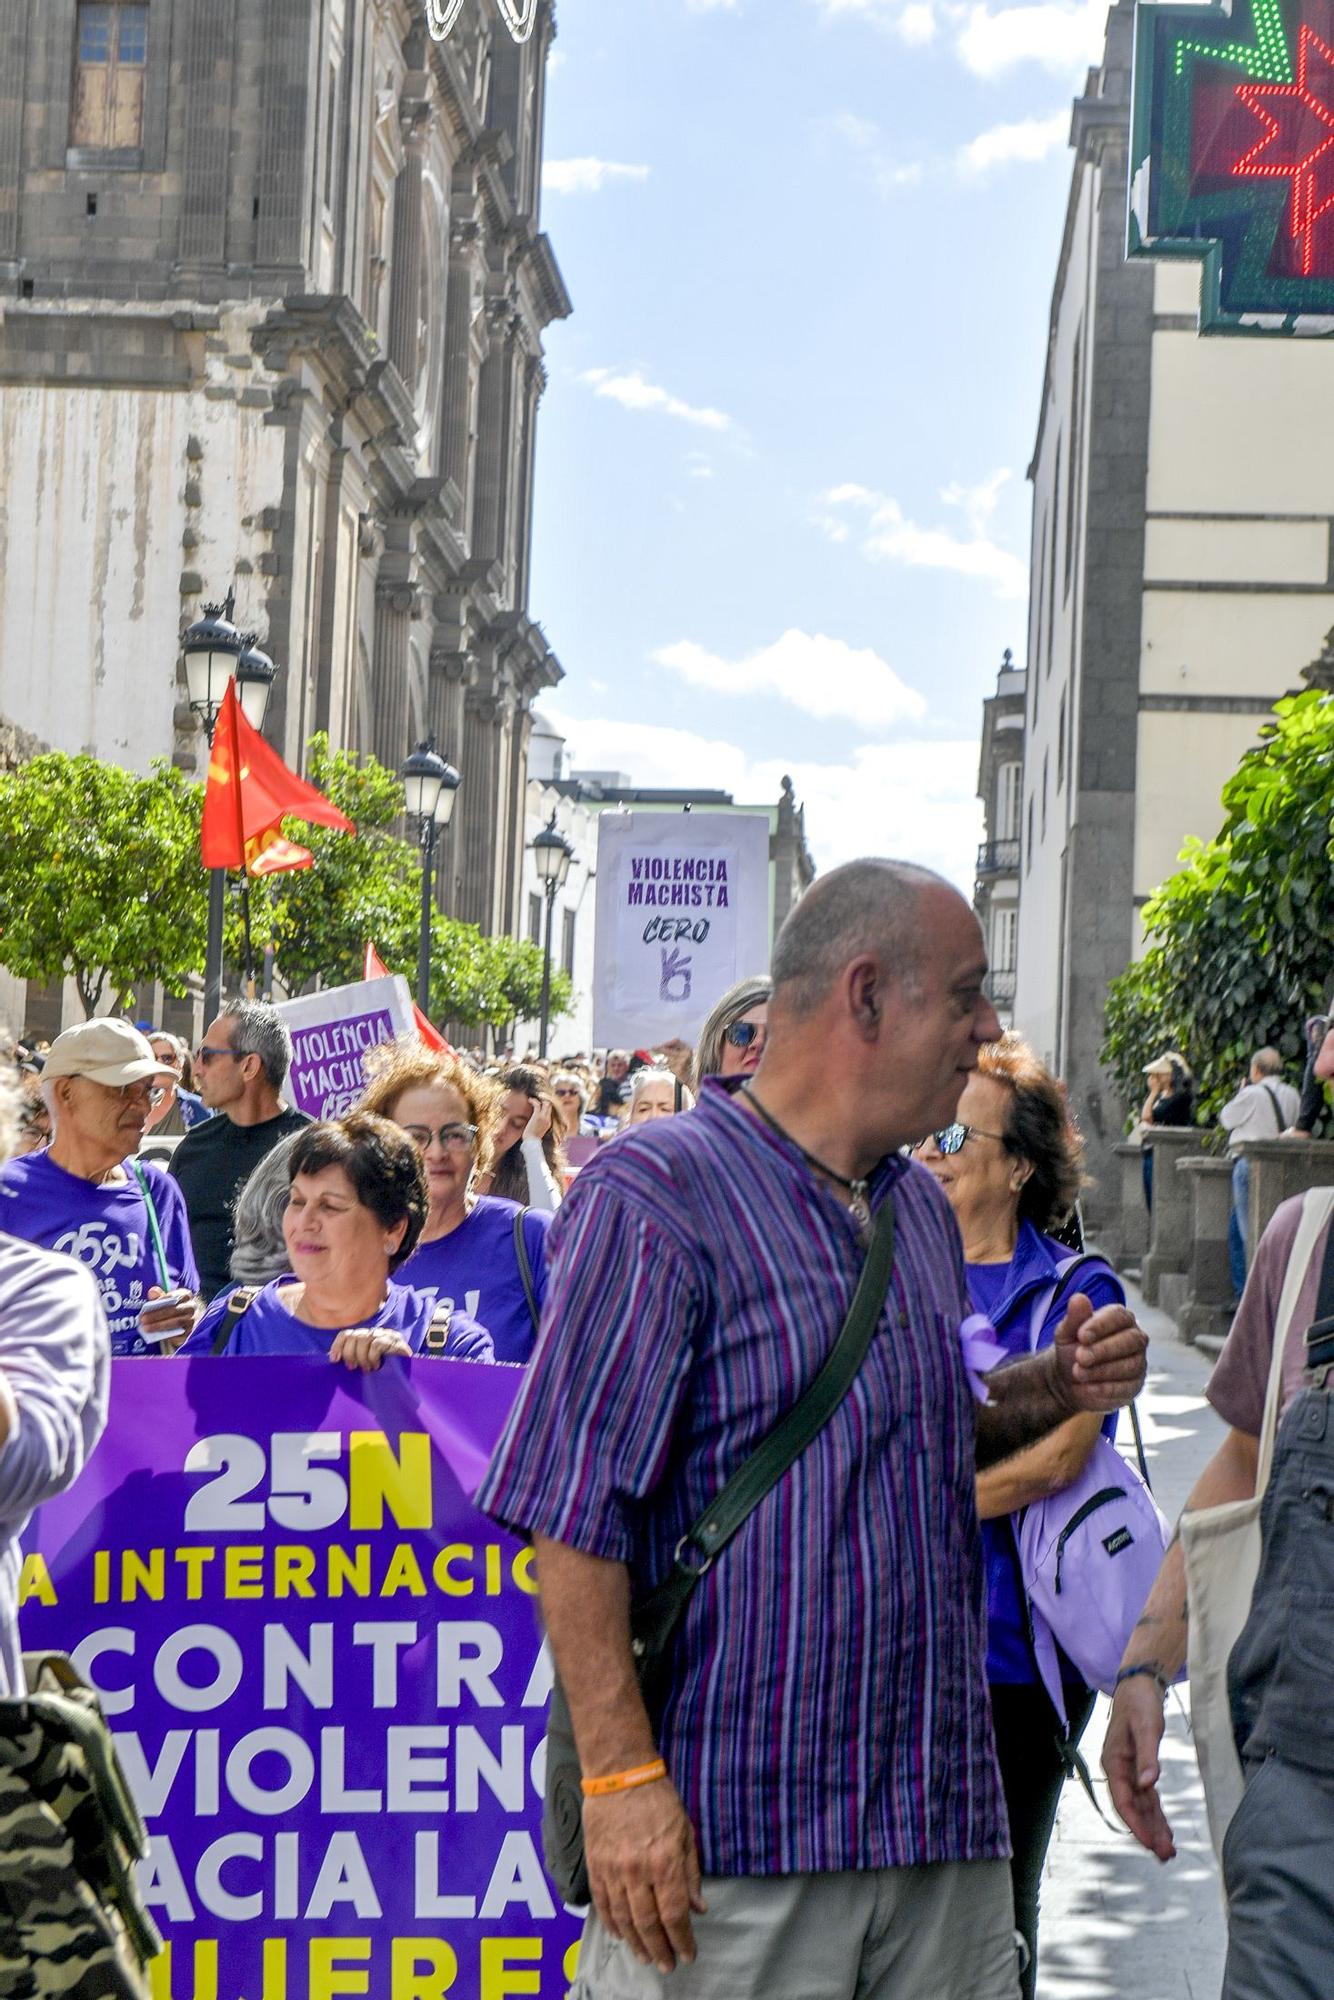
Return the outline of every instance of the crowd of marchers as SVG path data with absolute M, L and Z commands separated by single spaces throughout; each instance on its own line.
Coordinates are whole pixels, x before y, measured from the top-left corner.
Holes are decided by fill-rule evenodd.
M 292 1043 L 278 1011 L 251 1000 L 225 1005 L 192 1052 L 172 1034 L 105 1017 L 20 1047 L 3 1091 L 11 1154 L 0 1177 L 0 1693 L 18 1690 L 18 1542 L 33 1506 L 74 1480 L 107 1417 L 109 1357 L 301 1356 L 367 1372 L 415 1356 L 522 1365 L 524 1377 L 477 1504 L 535 1545 L 542 1612 L 558 1677 L 547 1763 L 549 1794 L 567 1766 L 576 1799 L 547 1855 L 566 1900 L 588 1903 L 577 1997 L 1031 2000 L 1036 1991 L 1039 1888 L 1060 1794 L 1101 1688 L 1115 1696 L 1104 1759 L 1118 1809 L 1147 1848 L 1172 1853 L 1155 1785 L 1165 1696 L 1190 1656 L 1183 1555 L 1123 1450 L 1117 1423 L 1144 1381 L 1146 1344 L 1114 1267 L 1080 1236 L 1082 1145 L 1060 1082 L 993 1013 L 978 923 L 953 888 L 917 867 L 867 860 L 822 876 L 786 920 L 770 970 L 719 997 L 697 1043 L 523 1064 L 396 1043 L 373 1053 L 361 1103 L 340 1117 L 314 1122 L 285 1099 Z M 1325 1526 L 1264 1559 L 1239 1651 L 1247 1665 L 1234 1705 L 1238 1793 L 1226 1857 L 1231 1930 L 1227 2000 L 1315 1993 L 1274 1968 L 1263 1911 L 1294 1911 L 1293 1967 L 1334 1945 L 1334 1884 L 1291 1865 L 1291 1828 L 1329 1823 L 1334 1770 L 1296 1740 L 1284 1588 L 1322 1597 Z M 1267 1231 L 1208 1395 L 1231 1428 L 1191 1507 L 1254 1496 L 1274 1458 L 1273 1490 L 1295 1494 L 1287 1418 L 1275 1453 L 1259 1444 L 1283 1402 L 1314 1409 L 1302 1335 L 1334 1306 L 1334 1254 L 1290 1203 Z M 1155 1064 L 1145 1122 L 1188 1080 Z M 1261 1050 L 1246 1089 L 1276 1090 Z

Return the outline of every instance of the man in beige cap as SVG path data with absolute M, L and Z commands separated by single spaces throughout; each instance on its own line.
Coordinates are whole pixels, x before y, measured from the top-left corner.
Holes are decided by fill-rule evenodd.
M 0 1166 L 0 1228 L 10 1235 L 71 1256 L 90 1269 L 97 1281 L 116 1356 L 162 1353 L 195 1323 L 198 1279 L 184 1202 L 178 1188 L 158 1166 L 134 1158 L 162 1078 L 171 1074 L 141 1033 L 123 1019 L 96 1019 L 64 1031 L 52 1045 L 42 1073 L 42 1092 L 53 1124 L 50 1146 Z

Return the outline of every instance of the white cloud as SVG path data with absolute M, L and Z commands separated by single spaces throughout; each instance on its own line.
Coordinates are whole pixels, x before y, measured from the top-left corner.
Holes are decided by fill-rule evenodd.
M 686 0 L 687 12 L 701 14 L 718 11 L 736 11 L 740 0 Z
M 847 718 L 867 730 L 884 729 L 907 719 L 920 720 L 927 711 L 925 697 L 905 684 L 887 661 L 869 648 L 856 648 L 828 635 L 789 629 L 770 645 L 731 661 L 686 639 L 656 650 L 653 660 L 691 685 L 725 698 L 773 697 L 817 719 Z
M 922 45 L 934 37 L 937 25 L 935 0 L 815 0 L 816 6 L 826 19 L 858 19 L 891 29 L 910 45 Z
M 558 160 L 546 160 L 541 171 L 544 192 L 559 194 L 597 193 L 610 182 L 644 182 L 651 172 L 647 165 L 609 161 L 589 156 Z
M 987 479 L 972 486 L 955 482 L 941 491 L 941 499 L 945 504 L 961 508 L 974 538 L 988 535 L 1002 489 L 1013 476 L 1008 468 L 1000 468 Z
M 832 115 L 828 122 L 829 129 L 867 162 L 876 188 L 883 196 L 898 188 L 919 184 L 924 174 L 921 163 L 896 161 L 880 128 L 873 122 L 845 109 Z
M 649 382 L 639 370 L 615 371 L 604 367 L 582 371 L 579 379 L 593 389 L 596 395 L 615 401 L 628 410 L 638 412 L 659 412 L 698 427 L 720 432 L 732 429 L 732 419 L 722 411 L 710 407 L 690 405 L 658 385 Z
M 969 177 L 983 176 L 999 166 L 1040 161 L 1069 141 L 1070 111 L 1064 108 L 1045 118 L 1037 117 L 993 127 L 979 134 L 960 149 L 957 160 L 960 172 Z
M 993 77 L 1024 62 L 1034 62 L 1063 75 L 1075 75 L 1084 66 L 1101 60 L 1105 37 L 1107 0 L 1026 0 L 1022 5 L 994 7 L 984 3 L 970 6 L 955 45 L 965 66 L 979 76 Z
M 861 551 L 870 559 L 896 563 L 907 567 L 948 571 L 990 585 L 1000 598 L 1024 599 L 1029 588 L 1027 563 L 990 539 L 983 529 L 991 511 L 984 513 L 982 527 L 976 526 L 978 495 L 988 489 L 946 489 L 954 504 L 961 504 L 964 492 L 974 495 L 969 537 L 965 540 L 945 529 L 924 528 L 907 517 L 896 499 L 851 482 L 824 493 L 817 521 L 827 535 L 836 541 L 849 539 L 849 515 L 858 520 Z
M 755 759 L 742 747 L 684 726 L 627 721 L 622 716 L 577 722 L 544 706 L 544 711 L 567 738 L 574 768 L 625 770 L 636 785 L 726 790 L 741 804 L 776 802 L 784 775 L 791 776 L 799 803 L 805 804 L 807 838 L 822 871 L 867 853 L 894 857 L 936 868 L 971 898 L 976 849 L 982 833 L 980 806 L 975 796 L 977 741 L 906 741 L 858 746 L 846 762 L 822 762 L 797 755 Z

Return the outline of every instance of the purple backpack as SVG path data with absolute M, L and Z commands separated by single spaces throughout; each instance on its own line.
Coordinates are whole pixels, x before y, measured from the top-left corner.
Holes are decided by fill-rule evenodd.
M 1169 1525 L 1153 1499 L 1146 1480 L 1102 1434 L 1082 1471 L 1070 1485 L 1026 1507 L 1015 1521 L 1016 1536 L 1036 1667 L 1063 1725 L 1067 1724 L 1057 1643 L 1089 1686 L 1110 1694 L 1132 1630 L 1142 1612 L 1170 1538 Z M 1069 1274 L 1086 1259 L 1075 1256 L 1058 1267 L 1055 1283 L 1037 1297 L 1030 1321 L 1030 1348 L 1036 1352 L 1041 1330 Z

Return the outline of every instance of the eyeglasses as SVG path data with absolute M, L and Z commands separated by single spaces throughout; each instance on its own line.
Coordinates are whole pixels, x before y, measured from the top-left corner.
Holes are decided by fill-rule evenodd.
M 224 1056 L 235 1057 L 238 1052 L 229 1046 L 201 1044 L 196 1052 L 196 1057 L 200 1064 L 206 1066 L 215 1058 Z
M 567 1087 L 557 1087 L 554 1091 L 554 1095 L 560 1097 L 579 1098 L 581 1094 L 578 1090 Z
M 149 1108 L 154 1108 L 160 1103 L 165 1095 L 164 1089 L 145 1080 L 141 1080 L 117 1086 L 108 1086 L 123 1102 L 129 1103 L 146 1093 Z
M 406 1135 L 424 1154 L 429 1148 L 433 1139 L 437 1139 L 443 1149 L 470 1150 L 476 1140 L 478 1129 L 474 1124 L 454 1123 L 435 1129 L 415 1125 L 402 1127 Z
M 950 1157 L 958 1154 L 970 1137 L 978 1136 L 992 1139 L 1003 1144 L 1007 1143 L 1004 1135 L 988 1132 L 956 1121 L 945 1128 L 933 1132 L 930 1136 L 942 1156 Z M 925 1144 L 925 1140 L 918 1143 L 917 1151 Z
M 723 1039 L 734 1048 L 741 1050 L 749 1049 L 757 1038 L 765 1037 L 766 1025 L 741 1020 L 732 1024 L 724 1031 Z

